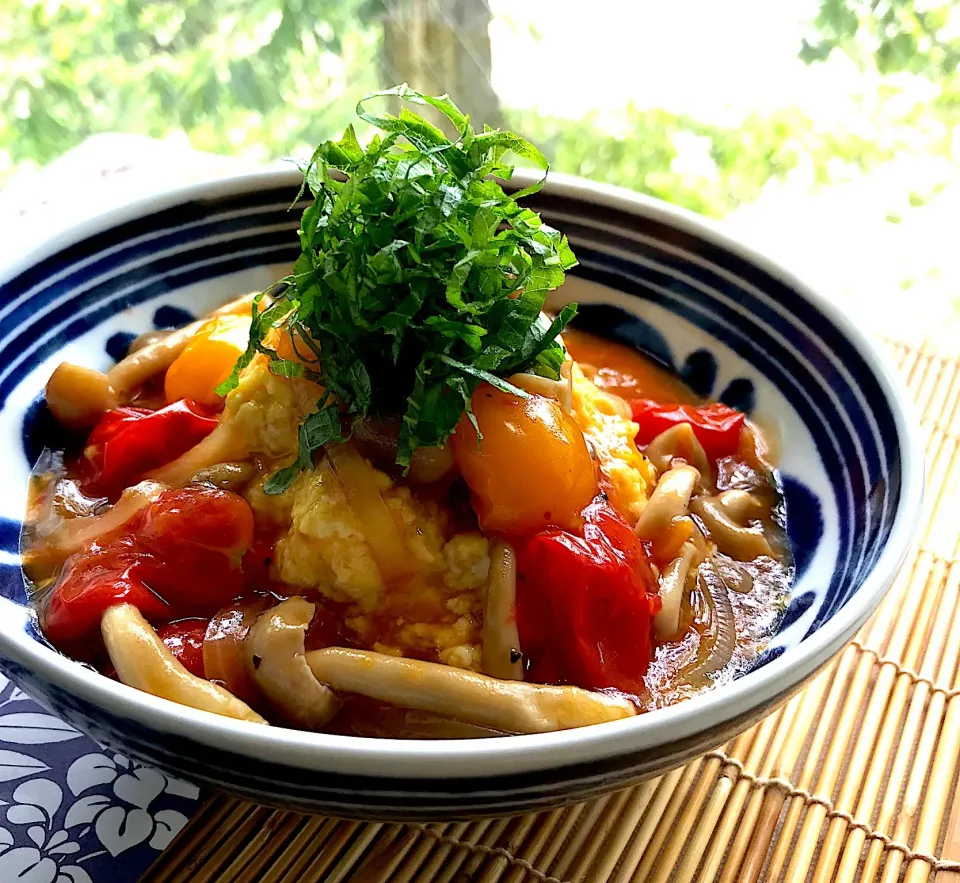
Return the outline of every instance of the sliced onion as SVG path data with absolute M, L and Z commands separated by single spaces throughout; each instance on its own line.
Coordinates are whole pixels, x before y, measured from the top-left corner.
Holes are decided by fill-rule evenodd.
M 122 527 L 166 489 L 164 485 L 151 481 L 144 481 L 125 490 L 115 505 L 102 514 L 64 519 L 58 528 L 44 539 L 42 548 L 35 551 L 38 559 L 51 562 L 63 559 L 85 547 L 91 542 L 114 532 Z
M 686 464 L 679 464 L 671 468 L 661 475 L 652 495 L 640 515 L 635 527 L 635 532 L 641 540 L 653 540 L 666 529 L 674 519 L 685 516 L 692 495 L 700 480 L 700 472 L 695 468 Z
M 243 650 L 244 640 L 259 616 L 275 604 L 271 596 L 257 596 L 231 602 L 223 608 L 210 620 L 203 643 L 203 656 L 205 673 L 208 679 L 221 683 L 234 695 L 248 703 L 255 702 L 260 693 L 248 668 Z
M 712 567 L 716 570 L 728 590 L 743 594 L 750 592 L 754 585 L 754 578 L 751 572 L 731 559 L 718 553 L 709 556 Z
M 358 520 L 384 582 L 390 582 L 412 575 L 415 571 L 415 564 L 400 531 L 380 493 L 373 470 L 350 443 L 332 446 L 327 451 L 333 469 L 343 488 L 350 506 Z
M 705 687 L 710 685 L 709 675 L 716 673 L 729 664 L 736 648 L 736 625 L 732 606 L 723 581 L 708 568 L 701 568 L 697 582 L 710 615 L 711 623 L 711 634 L 702 636 L 700 650 L 693 665 L 680 673 L 681 680 L 695 687 Z

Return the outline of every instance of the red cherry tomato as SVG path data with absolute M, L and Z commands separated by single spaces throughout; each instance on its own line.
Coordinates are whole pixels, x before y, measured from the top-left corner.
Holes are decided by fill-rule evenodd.
M 244 581 L 241 559 L 253 541 L 253 513 L 244 499 L 224 490 L 200 486 L 167 491 L 146 509 L 137 536 L 138 547 L 151 554 L 143 566 L 144 579 L 151 588 L 171 603 L 179 612 L 212 612 L 242 592 Z
M 142 560 L 140 570 L 141 577 L 149 588 L 168 601 L 176 615 L 185 616 L 196 614 L 210 613 L 242 593 L 244 584 L 243 572 L 239 564 L 219 553 L 186 547 L 175 556 L 145 555 Z
M 88 474 L 83 486 L 88 494 L 113 496 L 142 477 L 147 472 L 174 460 L 199 442 L 216 428 L 219 420 L 209 410 L 193 402 L 181 400 L 153 412 L 140 408 L 124 407 L 107 412 L 90 435 L 85 452 L 85 467 Z
M 44 627 L 49 640 L 60 647 L 93 638 L 98 634 L 101 617 L 108 607 L 125 602 L 133 604 L 152 622 L 164 622 L 192 615 L 209 615 L 243 592 L 244 576 L 240 561 L 253 539 L 253 515 L 244 499 L 225 491 L 200 486 L 165 492 L 127 525 L 128 533 L 111 539 L 103 545 L 95 544 L 69 561 L 50 597 L 44 617 Z
M 207 620 L 192 618 L 168 624 L 158 630 L 158 635 L 177 660 L 190 672 L 202 678 L 206 677 L 204 668 L 203 643 L 208 624 Z
M 58 584 L 51 594 L 43 616 L 44 632 L 54 645 L 62 648 L 71 646 L 98 634 L 102 615 L 107 608 L 122 603 L 134 604 L 149 621 L 163 621 L 170 617 L 170 609 L 166 602 L 147 587 L 143 577 L 143 558 L 137 551 L 132 537 L 122 537 L 103 547 L 96 544 L 68 561 Z
M 268 588 L 272 582 L 271 575 L 272 566 L 275 559 L 275 538 L 271 536 L 256 536 L 242 560 L 242 567 L 247 588 L 255 590 Z
M 635 695 L 644 691 L 643 678 L 651 658 L 651 617 L 660 607 L 656 578 L 645 547 L 606 501 L 598 500 L 584 510 L 585 521 L 582 536 L 558 529 L 543 530 L 518 547 L 517 618 L 521 646 L 526 657 L 531 680 L 544 683 L 571 684 L 590 689 L 614 688 Z
M 238 559 L 247 551 L 253 541 L 254 523 L 252 510 L 242 497 L 227 491 L 209 487 L 199 486 L 166 491 L 146 511 L 138 539 L 144 547 L 170 559 L 187 550 L 201 549 Z
M 714 460 L 736 453 L 745 419 L 744 414 L 722 403 L 716 403 L 700 407 L 685 404 L 661 403 L 646 399 L 636 399 L 630 402 L 633 419 L 640 427 L 635 442 L 641 446 L 647 444 L 661 433 L 679 424 L 688 423 L 709 459 Z

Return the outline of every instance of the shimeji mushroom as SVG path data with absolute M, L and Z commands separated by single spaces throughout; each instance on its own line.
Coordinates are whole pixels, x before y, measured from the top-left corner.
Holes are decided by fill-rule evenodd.
M 688 423 L 680 423 L 656 436 L 644 449 L 644 453 L 647 458 L 662 475 L 672 467 L 674 460 L 682 460 L 698 470 L 701 485 L 705 485 L 710 479 L 711 473 L 710 464 L 702 446 Z
M 308 729 L 318 729 L 330 720 L 340 707 L 340 702 L 332 691 L 317 680 L 304 658 L 304 636 L 315 612 L 315 605 L 298 596 L 294 596 L 262 614 L 252 628 L 244 643 L 244 652 L 255 682 L 265 696 L 291 724 Z
M 514 549 L 507 542 L 497 541 L 491 551 L 489 573 L 484 602 L 482 642 L 482 662 L 484 673 L 494 677 L 511 680 L 523 680 L 523 663 L 516 617 L 516 557 Z
M 136 607 L 129 604 L 121 604 L 110 608 L 104 613 L 101 622 L 101 632 L 111 661 L 121 682 L 151 694 L 183 705 L 240 720 L 263 724 L 267 723 L 262 717 L 225 689 L 191 673 L 174 657 Z
M 133 393 L 148 380 L 167 369 L 180 354 L 190 340 L 210 318 L 243 313 L 250 310 L 255 294 L 251 293 L 222 306 L 205 318 L 194 322 L 132 352 L 106 373 L 86 367 L 63 363 L 53 372 L 46 386 L 46 402 L 52 414 L 59 423 L 73 429 L 91 429 L 105 412 L 130 399 Z
M 703 496 L 695 498 L 690 505 L 690 510 L 699 517 L 707 529 L 711 538 L 719 550 L 735 559 L 743 561 L 753 560 L 761 556 L 771 556 L 773 552 L 760 526 L 749 524 L 750 508 L 745 506 L 741 495 L 745 492 L 729 491 L 717 496 Z M 735 496 L 726 497 L 727 493 Z
M 700 472 L 690 465 L 680 464 L 669 469 L 662 475 L 635 526 L 635 532 L 641 540 L 651 540 L 668 528 L 674 519 L 687 514 L 687 509 L 692 495 L 700 480 Z
M 627 718 L 637 713 L 635 707 L 626 699 L 570 686 L 550 686 L 502 680 L 436 663 L 347 648 L 327 648 L 307 653 L 305 659 L 319 681 L 338 691 L 361 694 L 385 702 L 448 716 L 467 723 L 513 733 L 548 732 Z
M 694 542 L 688 541 L 682 546 L 680 555 L 667 565 L 660 576 L 659 593 L 662 604 L 661 609 L 654 616 L 654 628 L 658 638 L 662 640 L 672 637 L 679 632 L 680 616 L 684 590 L 692 567 L 699 556 L 699 552 Z

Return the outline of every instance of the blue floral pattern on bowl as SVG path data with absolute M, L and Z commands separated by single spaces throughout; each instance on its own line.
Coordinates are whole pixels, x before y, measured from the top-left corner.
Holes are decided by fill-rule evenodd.
M 679 377 L 699 396 L 722 402 L 753 417 L 756 406 L 756 388 L 753 380 L 745 376 L 733 376 L 719 389 L 718 382 L 721 374 L 720 361 L 714 347 L 701 346 L 689 352 L 679 361 L 674 347 L 655 325 L 621 307 L 609 304 L 588 302 L 580 305 L 575 325 L 582 330 L 604 335 L 640 350 Z M 787 530 L 798 578 L 805 573 L 815 555 L 825 529 L 818 497 L 798 478 L 788 474 L 781 474 L 786 513 Z M 779 633 L 789 629 L 810 610 L 816 597 L 815 593 L 805 592 L 791 598 L 778 627 Z M 752 671 L 780 656 L 783 648 L 775 641 L 752 665 Z

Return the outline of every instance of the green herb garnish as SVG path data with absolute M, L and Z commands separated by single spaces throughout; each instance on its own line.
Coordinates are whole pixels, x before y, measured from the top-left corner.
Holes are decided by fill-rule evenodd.
M 503 160 L 511 152 L 548 171 L 548 162 L 539 150 L 516 134 L 494 130 L 475 132 L 468 119 L 447 96 L 427 97 L 403 85 L 367 96 L 356 106 L 359 118 L 383 130 L 363 150 L 351 125 L 340 141 L 320 144 L 302 173 L 315 201 L 304 211 L 299 233 L 303 250 L 292 275 L 271 291 L 272 305 L 261 314 L 255 305 L 249 348 L 218 392 L 224 394 L 237 386 L 239 373 L 259 350 L 269 356 L 271 370 L 284 376 L 310 376 L 324 384 L 327 394 L 300 428 L 298 460 L 269 479 L 267 492 L 282 492 L 324 444 L 342 440 L 340 415 L 402 417 L 396 462 L 407 467 L 414 448 L 444 444 L 465 412 L 472 421 L 471 396 L 482 380 L 519 395 L 526 395 L 503 379 L 521 371 L 557 379 L 564 354 L 557 337 L 576 312 L 575 304 L 565 307 L 549 326 L 540 316 L 548 292 L 563 283 L 565 271 L 577 263 L 565 237 L 543 223 L 537 213 L 519 206 L 516 200 L 540 189 L 544 180 L 509 197 L 494 178 L 509 180 L 514 168 Z M 389 96 L 438 109 L 457 131 L 455 142 L 425 119 L 403 107 L 397 116 L 366 111 L 369 100 Z M 281 358 L 263 340 L 273 327 L 282 327 L 314 350 L 318 371 Z

